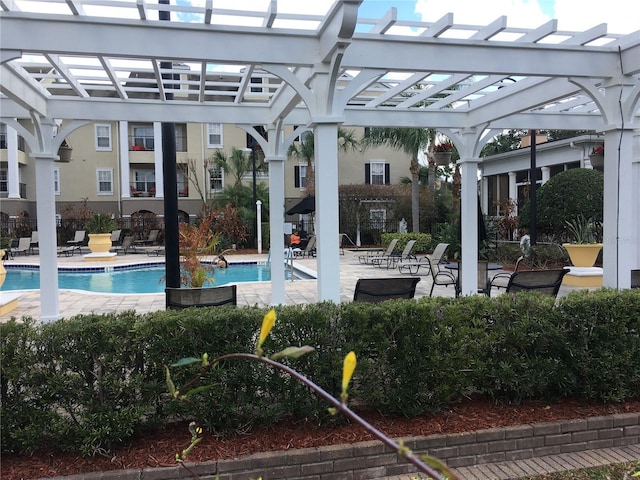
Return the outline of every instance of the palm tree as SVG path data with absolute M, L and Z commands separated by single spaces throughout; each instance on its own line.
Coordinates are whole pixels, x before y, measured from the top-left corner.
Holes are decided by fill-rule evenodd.
M 406 152 L 411 158 L 410 169 L 412 186 L 411 193 L 412 227 L 412 232 L 419 232 L 419 183 L 420 165 L 418 161 L 419 152 L 427 150 L 428 157 L 429 153 L 428 147 L 432 149 L 435 142 L 436 134 L 436 130 L 425 128 L 378 128 L 370 128 L 361 142 L 366 147 L 385 145 Z M 435 166 L 433 162 L 429 160 L 429 185 L 433 184 L 433 189 L 435 189 Z
M 309 131 L 302 138 L 300 142 L 291 144 L 288 149 L 287 154 L 287 158 L 293 158 L 304 161 L 307 167 L 305 176 L 306 182 L 306 191 L 311 194 L 314 190 L 314 157 L 315 153 L 314 136 L 313 132 Z M 343 151 L 354 150 L 358 149 L 359 143 L 351 130 L 347 130 L 342 128 L 338 128 L 338 148 Z
M 242 179 L 248 172 L 252 171 L 252 163 L 250 158 L 240 149 L 233 147 L 230 157 L 221 150 L 216 150 L 212 160 L 214 165 L 218 168 L 222 168 L 226 172 L 230 174 L 235 178 L 234 185 L 238 186 L 242 184 Z

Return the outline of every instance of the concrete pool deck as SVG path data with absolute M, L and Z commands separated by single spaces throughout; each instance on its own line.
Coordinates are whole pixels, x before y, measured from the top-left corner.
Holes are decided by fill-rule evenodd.
M 110 313 L 134 310 L 139 313 L 143 313 L 165 309 L 165 297 L 163 293 L 155 294 L 105 294 L 72 290 L 60 290 L 60 312 L 62 317 L 67 317 L 94 312 L 99 313 Z M 340 256 L 341 302 L 352 301 L 356 282 L 360 278 L 372 278 L 395 277 L 400 275 L 397 269 L 380 268 L 360 263 L 358 259 L 361 252 L 345 249 L 345 254 Z M 248 282 L 238 284 L 238 305 L 251 306 L 269 306 L 271 301 L 271 282 Z M 317 302 L 317 280 L 296 279 L 285 283 L 286 304 L 308 304 Z M 16 309 L 0 317 L 0 321 L 5 321 L 13 317 L 20 318 L 24 316 L 40 319 L 40 295 L 39 290 L 20 291 L 19 305 Z M 118 255 L 108 265 L 120 265 L 163 262 L 163 257 L 149 256 L 145 253 Z M 63 267 L 77 267 L 104 266 L 106 262 L 85 262 L 82 255 L 74 255 L 69 257 L 58 257 L 58 266 Z M 13 265 L 39 265 L 39 255 L 26 255 L 4 261 L 9 276 Z M 226 255 L 230 263 L 239 262 L 265 262 L 269 256 L 265 253 L 261 255 L 232 254 Z M 431 275 L 421 275 L 416 290 L 416 298 L 429 295 L 431 284 Z M 316 258 L 294 259 L 294 265 L 303 267 L 307 270 L 316 272 Z M 453 287 L 435 286 L 434 296 L 455 297 Z M 559 297 L 577 288 L 563 285 L 560 290 Z M 493 289 L 492 296 L 503 294 L 504 289 L 499 290 Z

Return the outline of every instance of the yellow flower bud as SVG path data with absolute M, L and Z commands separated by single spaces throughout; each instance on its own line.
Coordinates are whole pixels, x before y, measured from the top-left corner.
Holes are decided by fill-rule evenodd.
M 346 395 L 347 389 L 352 376 L 356 367 L 356 354 L 351 350 L 346 356 L 344 360 L 343 370 L 342 385 L 342 390 L 343 396 Z
M 276 320 L 276 314 L 274 309 L 272 309 L 264 316 L 263 320 L 260 335 L 258 342 L 257 349 L 258 355 L 261 355 L 262 350 L 261 347 L 264 342 L 269 334 Z

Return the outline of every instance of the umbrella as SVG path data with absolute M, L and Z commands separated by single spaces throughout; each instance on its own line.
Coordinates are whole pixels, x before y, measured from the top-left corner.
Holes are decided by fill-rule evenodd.
M 310 213 L 315 212 L 315 196 L 308 195 L 298 203 L 285 212 L 287 215 L 300 214 L 306 214 Z

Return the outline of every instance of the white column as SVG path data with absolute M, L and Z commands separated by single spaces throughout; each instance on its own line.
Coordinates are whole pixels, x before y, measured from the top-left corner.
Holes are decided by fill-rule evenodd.
M 508 198 L 514 202 L 515 207 L 514 211 L 514 215 L 518 214 L 517 208 L 518 209 L 517 203 L 518 195 L 516 181 L 516 172 L 508 172 L 508 186 L 509 190 L 508 194 Z
M 286 158 L 285 156 L 274 156 L 266 155 L 265 160 L 268 164 L 269 172 L 270 241 L 271 279 L 271 305 L 278 305 L 286 303 L 285 289 L 285 268 L 283 259 L 284 245 L 284 209 L 285 187 L 284 183 L 285 175 L 284 167 Z
M 462 269 L 460 282 L 462 295 L 477 294 L 478 283 L 477 278 L 478 244 L 477 177 L 478 159 L 461 159 L 458 163 L 460 164 L 461 176 L 461 243 Z
M 550 178 L 551 177 L 550 172 L 550 167 L 541 167 L 541 175 L 542 173 L 541 185 L 544 185 Z
M 54 160 L 58 158 L 53 152 L 35 152 L 30 155 L 35 161 L 36 201 L 37 222 L 39 238 L 40 272 L 41 322 L 46 323 L 60 319 L 57 262 L 57 253 L 56 248 L 57 244 L 55 210 L 54 171 Z M 44 149 L 52 149 L 50 138 L 53 138 L 54 124 L 42 122 L 41 127 L 43 138 L 49 140 Z
M 337 138 L 338 124 L 335 120 L 328 120 L 321 123 L 315 122 L 314 130 L 315 152 L 315 182 L 316 212 L 317 257 L 318 279 L 318 301 L 330 301 L 340 304 L 340 264 L 338 240 L 339 228 L 339 217 L 338 190 L 339 177 L 338 170 L 338 142 Z
M 630 288 L 630 270 L 632 265 L 640 265 L 640 240 L 638 232 L 638 224 L 640 220 L 640 212 L 637 208 L 638 203 L 637 199 L 638 193 L 637 184 L 633 185 L 633 179 L 638 177 L 638 170 L 640 166 L 640 153 L 637 146 L 633 149 L 634 132 L 630 130 L 612 130 L 605 133 L 604 188 L 603 263 L 603 286 L 614 288 Z
M 154 122 L 153 126 L 154 128 L 154 152 L 155 170 L 156 198 L 164 198 L 163 164 L 162 139 L 161 122 Z
M 121 193 L 121 198 L 130 198 L 131 194 L 130 179 L 129 156 L 128 121 L 119 121 L 119 131 L 120 169 Z
M 8 177 L 7 179 L 8 183 L 8 198 L 16 199 L 20 199 L 19 182 L 20 175 L 19 174 L 18 151 L 18 135 L 16 130 L 8 125 L 6 126 L 7 146 L 7 151 L 8 169 L 7 173 Z

